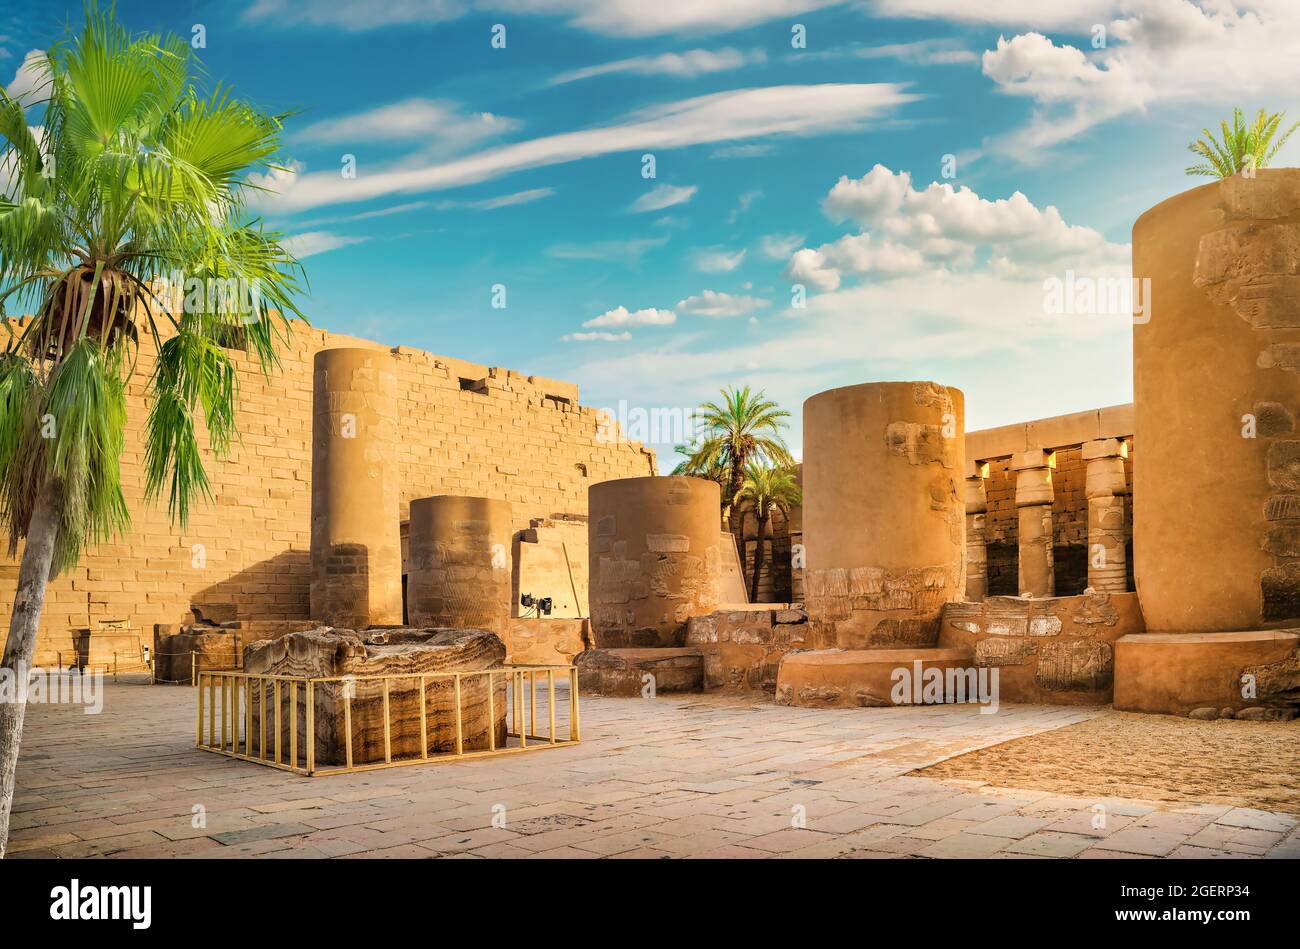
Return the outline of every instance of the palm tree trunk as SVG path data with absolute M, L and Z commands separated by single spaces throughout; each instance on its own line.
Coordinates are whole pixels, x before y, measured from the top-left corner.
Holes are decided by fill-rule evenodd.
M 734 501 L 744 485 L 746 459 L 742 454 L 732 459 L 731 469 L 729 474 L 728 493 L 724 500 L 729 504 L 729 531 L 736 536 L 738 549 L 743 551 L 744 547 L 743 532 L 743 514 L 742 505 Z
M 18 583 L 7 641 L 4 649 L 2 675 L 13 675 L 17 693 L 13 702 L 0 702 L 0 859 L 5 855 L 14 792 L 20 740 L 25 714 L 25 688 L 31 664 L 53 558 L 59 520 L 56 487 L 52 481 L 47 481 L 35 503 L 20 566 Z
M 756 514 L 757 522 L 757 537 L 751 584 L 750 603 L 758 603 L 758 592 L 760 579 L 765 558 L 764 543 L 768 518 Z

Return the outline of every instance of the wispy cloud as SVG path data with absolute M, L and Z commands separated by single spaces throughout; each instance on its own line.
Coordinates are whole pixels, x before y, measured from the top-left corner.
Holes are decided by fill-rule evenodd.
M 668 237 L 602 241 L 586 243 L 567 243 L 550 246 L 545 250 L 548 255 L 558 259 L 591 260 L 632 264 L 638 263 L 643 255 L 652 249 L 662 246 L 668 242 Z
M 737 295 L 706 289 L 677 303 L 676 310 L 693 315 L 714 318 L 726 318 L 746 315 L 770 305 L 769 300 L 743 295 Z
M 629 340 L 633 337 L 630 332 L 614 333 L 602 331 L 595 331 L 591 332 L 577 332 L 564 335 L 561 339 L 565 341 L 591 341 L 616 342 Z
M 528 140 L 475 153 L 458 159 L 360 174 L 354 179 L 343 179 L 335 169 L 295 175 L 276 183 L 281 189 L 279 195 L 262 197 L 258 202 L 269 211 L 292 212 L 325 205 L 363 201 L 391 194 L 425 192 L 476 183 L 526 168 L 531 169 L 613 153 L 651 149 L 668 150 L 694 145 L 785 135 L 808 135 L 852 131 L 918 98 L 897 84 L 829 84 L 763 87 L 717 93 L 660 105 L 634 114 L 622 123 Z
M 638 213 L 662 210 L 666 208 L 686 203 L 693 197 L 698 190 L 698 186 L 676 186 L 669 184 L 660 184 L 634 201 L 629 208 L 630 213 Z
M 364 236 L 349 236 L 321 230 L 305 232 L 290 236 L 283 241 L 283 247 L 300 260 L 344 247 L 366 242 L 371 238 Z
M 549 81 L 552 86 L 617 73 L 631 73 L 643 75 L 660 75 L 678 78 L 691 78 L 705 74 L 737 69 L 747 65 L 764 61 L 766 55 L 760 48 L 747 52 L 728 47 L 716 50 L 695 49 L 680 53 L 670 52 L 657 55 L 639 56 L 573 70 L 557 75 Z
M 676 320 L 676 313 L 671 310 L 648 308 L 632 311 L 623 306 L 619 306 L 581 324 L 586 328 L 632 326 L 653 326 L 672 325 Z
M 746 248 L 735 251 L 713 248 L 697 249 L 693 254 L 693 264 L 696 269 L 702 272 L 713 273 L 720 273 L 733 271 L 742 263 L 747 253 Z

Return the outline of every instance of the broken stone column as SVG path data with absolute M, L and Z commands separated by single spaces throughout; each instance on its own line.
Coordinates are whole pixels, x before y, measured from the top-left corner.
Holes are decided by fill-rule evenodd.
M 810 619 L 834 629 L 837 647 L 848 650 L 935 645 L 942 605 L 965 596 L 965 509 L 960 485 L 964 466 L 964 397 L 959 390 L 927 381 L 859 384 L 820 393 L 804 402 L 804 542 L 806 546 L 805 597 Z
M 1150 632 L 1216 632 L 1296 625 L 1300 618 L 1300 437 L 1295 422 L 1300 400 L 1300 168 L 1260 169 L 1250 179 L 1238 174 L 1171 197 L 1140 216 L 1133 229 L 1133 277 L 1149 281 L 1149 312 L 1133 326 L 1135 425 L 1143 456 L 1134 467 L 1133 535 L 1136 585 Z
M 1051 597 L 1055 591 L 1052 505 L 1054 500 L 1052 471 L 1055 466 L 1055 454 L 1039 449 L 1013 455 L 1011 466 L 1016 473 L 1015 503 L 1018 510 L 1018 572 L 1020 593 L 1038 597 Z
M 1126 444 L 1116 438 L 1088 441 L 1082 447 L 1082 458 L 1086 464 L 1085 492 L 1088 505 L 1088 584 L 1095 592 L 1122 593 L 1127 589 L 1127 563 L 1125 541 L 1125 497 L 1127 490 L 1124 462 L 1127 453 Z
M 495 747 L 505 747 L 508 674 L 492 675 L 493 698 L 489 703 L 488 676 L 473 673 L 502 667 L 506 649 L 498 635 L 478 629 L 398 629 L 361 632 L 323 627 L 249 644 L 244 653 L 244 671 L 252 676 L 273 675 L 327 679 L 314 683 L 314 748 L 316 764 L 345 764 L 349 720 L 354 765 L 385 761 L 384 681 L 373 676 L 399 676 L 388 681 L 389 746 L 394 759 L 419 756 L 421 748 L 421 675 L 426 676 L 423 684 L 425 750 L 431 754 L 456 751 L 456 680 L 434 673 L 461 672 L 460 707 L 462 748 L 467 752 L 489 748 L 489 729 L 495 730 Z M 293 706 L 288 685 L 282 684 L 280 692 L 281 749 L 288 749 L 291 723 L 297 733 L 298 765 L 306 762 L 306 685 L 300 683 Z M 263 730 L 261 686 L 267 689 L 266 739 L 268 752 L 274 741 L 274 682 L 254 679 L 252 683 L 251 724 L 258 743 Z
M 412 500 L 410 507 L 409 532 L 409 559 L 407 587 L 409 624 L 416 626 L 483 628 L 505 637 L 512 608 L 512 510 L 510 502 L 486 498 L 443 495 Z
M 720 493 L 717 484 L 697 477 L 656 476 L 612 480 L 594 484 L 589 488 L 589 577 L 592 634 L 597 649 L 637 647 L 682 647 L 689 617 L 716 611 L 719 600 L 720 552 Z
M 967 471 L 974 471 L 965 478 L 964 495 L 966 519 L 966 600 L 978 602 L 987 595 L 987 537 L 986 532 L 987 502 L 986 481 L 988 474 L 988 463 L 977 463 Z
M 397 424 L 397 380 L 392 355 L 382 350 L 340 348 L 320 351 L 315 358 L 313 409 L 312 495 L 310 607 L 312 618 L 333 626 L 357 629 L 402 623 L 401 557 L 399 510 L 399 482 L 396 452 Z

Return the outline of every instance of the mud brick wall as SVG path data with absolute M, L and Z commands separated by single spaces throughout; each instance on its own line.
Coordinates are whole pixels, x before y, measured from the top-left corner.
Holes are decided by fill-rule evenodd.
M 586 518 L 588 485 L 602 480 L 651 474 L 656 471 L 654 455 L 637 443 L 611 439 L 598 429 L 598 411 L 579 405 L 576 385 L 400 347 L 394 348 L 296 324 L 282 353 L 282 369 L 268 381 L 249 356 L 233 350 L 240 387 L 238 422 L 241 438 L 223 463 L 205 455 L 213 499 L 193 509 L 187 528 L 173 527 L 164 505 L 143 500 L 143 434 L 148 412 L 142 392 L 155 363 L 152 347 L 144 343 L 130 386 L 122 480 L 134 526 L 120 541 L 90 549 L 76 568 L 51 583 L 35 660 L 44 664 L 71 650 L 75 631 L 109 620 L 127 620 L 142 644 L 152 641 L 153 624 L 189 622 L 191 604 L 232 604 L 241 620 L 297 619 L 309 615 L 312 359 L 319 349 L 355 345 L 394 353 L 399 375 L 399 460 L 404 519 L 412 498 L 444 493 L 486 496 L 511 501 L 516 530 L 526 529 L 533 518 Z M 0 559 L 0 607 L 7 624 L 16 585 L 17 560 Z

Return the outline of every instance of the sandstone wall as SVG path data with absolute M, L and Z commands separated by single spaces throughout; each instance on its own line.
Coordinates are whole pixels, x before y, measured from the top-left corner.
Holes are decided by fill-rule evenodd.
M 74 632 L 110 620 L 127 619 L 143 644 L 152 640 L 153 624 L 189 621 L 191 604 L 233 604 L 242 619 L 294 619 L 307 616 L 310 573 L 312 359 L 319 349 L 343 346 L 388 349 L 380 344 L 297 325 L 282 356 L 282 371 L 267 381 L 248 356 L 235 352 L 240 386 L 238 425 L 242 437 L 224 463 L 206 456 L 213 501 L 194 508 L 187 529 L 173 528 L 164 505 L 143 502 L 143 432 L 148 412 L 141 393 L 155 362 L 151 348 L 143 345 L 130 393 L 122 477 L 134 524 L 131 533 L 117 543 L 90 549 L 77 568 L 51 583 L 35 660 L 45 664 L 71 652 Z M 495 497 L 512 502 L 516 530 L 527 529 L 534 518 L 585 518 L 589 483 L 655 472 L 654 454 L 635 442 L 611 440 L 598 430 L 598 411 L 579 405 L 577 385 L 399 347 L 394 350 L 399 376 L 398 407 L 401 424 L 397 448 L 401 481 L 401 516 L 407 516 L 411 499 L 447 493 Z M 16 584 L 17 560 L 0 559 L 0 609 L 7 623 Z

